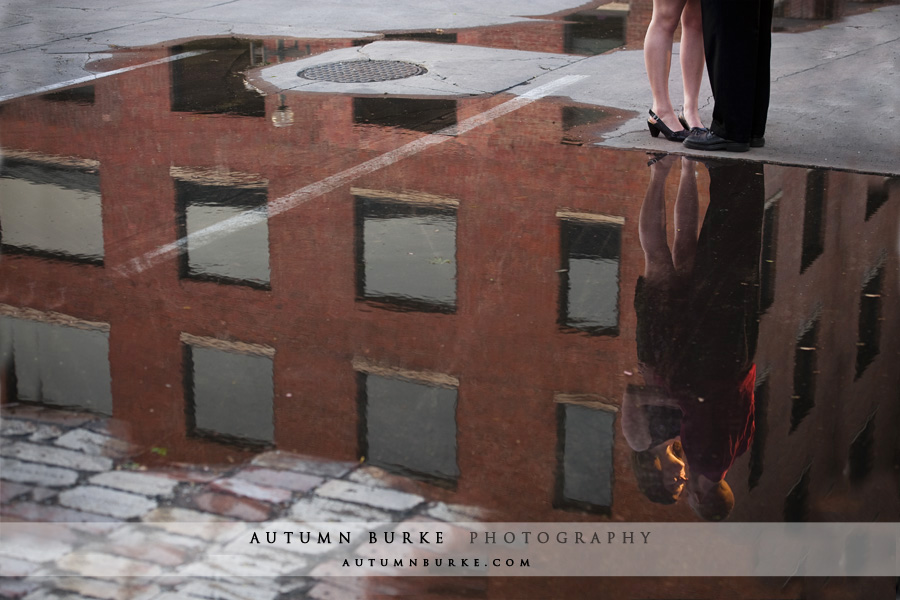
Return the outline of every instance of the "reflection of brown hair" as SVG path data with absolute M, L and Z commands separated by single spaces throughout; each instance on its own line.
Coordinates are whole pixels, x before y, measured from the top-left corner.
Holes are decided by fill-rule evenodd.
M 631 462 L 638 486 L 642 493 L 653 502 L 666 505 L 675 503 L 680 495 L 669 490 L 664 486 L 661 465 L 658 456 L 650 450 L 632 452 Z M 673 450 L 680 454 L 681 450 L 680 443 L 676 441 Z
M 699 502 L 690 503 L 696 515 L 707 521 L 721 521 L 728 517 L 732 510 L 735 504 L 733 492 L 728 484 L 723 479 L 714 487 L 709 490 Z

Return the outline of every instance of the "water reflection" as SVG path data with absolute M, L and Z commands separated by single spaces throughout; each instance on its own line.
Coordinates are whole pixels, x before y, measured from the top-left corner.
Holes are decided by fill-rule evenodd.
M 52 161 L 17 158 L 15 152 L 7 154 L 0 171 L 0 222 L 2 226 L 2 252 L 32 254 L 102 265 L 104 257 L 102 213 L 99 170 L 96 161 L 75 161 L 56 163 Z
M 259 64 L 262 60 L 262 43 L 231 38 L 192 42 L 170 48 L 170 55 L 193 51 L 202 51 L 203 53 L 171 63 L 171 111 L 216 114 L 228 114 L 255 117 L 265 117 L 265 97 L 257 91 L 246 87 L 241 73 L 249 67 Z M 280 46 L 283 50 L 283 39 Z
M 184 346 L 185 399 L 188 435 L 206 436 L 218 441 L 268 445 L 274 441 L 273 389 L 273 350 L 269 348 L 246 344 L 237 344 L 187 335 L 181 335 Z
M 454 487 L 460 474 L 457 455 L 457 382 L 425 373 L 417 374 L 388 369 L 357 362 L 359 394 L 359 434 L 360 454 L 366 461 L 400 473 L 409 474 L 440 485 Z
M 617 335 L 619 322 L 619 267 L 621 252 L 621 231 L 624 220 L 618 216 L 583 214 L 562 212 L 557 215 L 560 219 L 562 255 L 562 264 L 560 270 L 560 325 L 598 335 Z
M 7 308 L 0 310 L 0 367 L 5 373 L 4 398 L 8 401 L 39 403 L 54 406 L 88 410 L 110 416 L 113 410 L 110 370 L 107 358 L 109 350 L 109 326 L 102 323 L 92 323 L 62 318 L 58 315 L 47 315 L 25 310 L 11 310 Z
M 765 186 L 761 166 L 750 163 L 708 163 L 710 203 L 698 235 L 699 202 L 694 161 L 683 157 L 674 212 L 674 238 L 670 249 L 666 236 L 665 181 L 676 157 L 670 155 L 652 158 L 650 182 L 640 213 L 640 238 L 645 257 L 644 275 L 638 279 L 634 302 L 637 319 L 637 355 L 644 386 L 630 385 L 623 399 L 623 430 L 636 455 L 632 461 L 641 490 L 652 500 L 669 504 L 686 490 L 689 505 L 700 518 L 719 521 L 730 515 L 735 498 L 724 478 L 738 457 L 747 451 L 754 432 L 755 357 L 759 323 L 759 265 Z
M 173 167 L 170 171 L 174 180 L 177 209 L 178 238 L 186 241 L 181 245 L 181 276 L 184 277 L 265 288 L 269 287 L 270 273 L 268 256 L 267 181 L 249 174 L 228 173 Z M 227 224 L 240 219 L 247 221 L 243 227 L 228 227 Z
M 419 195 L 381 193 L 375 190 L 355 190 L 355 212 L 357 244 L 357 293 L 359 298 L 401 308 L 425 311 L 454 312 L 456 307 L 456 256 L 457 200 Z
M 376 107 L 367 98 L 291 93 L 263 98 L 263 114 L 231 112 L 231 76 L 217 74 L 190 115 L 172 104 L 173 89 L 187 83 L 166 64 L 96 81 L 93 104 L 27 99 L 6 103 L 0 117 L 4 155 L 2 210 L 3 399 L 89 408 L 133 423 L 133 441 L 147 448 L 165 444 L 170 461 L 215 462 L 239 455 L 235 442 L 380 465 L 410 477 L 430 497 L 485 506 L 507 520 L 696 520 L 685 499 L 673 505 L 652 504 L 638 488 L 629 461 L 632 452 L 620 428 L 628 411 L 621 403 L 628 385 L 665 387 L 696 400 L 755 384 L 755 437 L 733 463 L 712 445 L 697 452 L 718 461 L 708 480 L 724 475 L 737 500 L 730 520 L 867 519 L 899 514 L 891 424 L 898 418 L 897 327 L 899 186 L 884 176 L 770 166 L 732 164 L 707 167 L 683 161 L 680 195 L 672 178 L 654 178 L 644 155 L 566 143 L 573 129 L 603 121 L 609 110 L 550 100 L 533 103 L 495 121 L 364 173 L 355 168 L 429 134 L 421 124 L 480 113 L 502 99 L 462 98 L 446 105 L 394 102 Z M 290 111 L 294 127 L 272 127 L 271 116 Z M 690 477 L 695 445 L 682 439 Z M 256 49 L 232 50 L 246 65 Z M 638 355 L 651 382 L 638 381 Z M 639 289 L 646 251 L 653 259 Z M 69 330 L 81 321 L 104 326 Z
M 432 133 L 457 124 L 457 104 L 456 100 L 430 99 L 397 98 L 359 97 L 353 99 L 353 110 L 354 122 L 358 124 L 407 129 L 413 131 Z

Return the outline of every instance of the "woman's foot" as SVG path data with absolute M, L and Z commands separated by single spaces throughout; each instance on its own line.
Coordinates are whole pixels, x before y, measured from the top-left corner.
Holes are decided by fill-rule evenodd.
M 678 116 L 678 120 L 684 128 L 690 130 L 695 128 L 704 129 L 704 126 L 697 110 L 690 110 L 684 109 Z
M 651 135 L 656 138 L 661 132 L 668 141 L 683 142 L 689 134 L 689 130 L 681 128 L 677 118 L 671 111 L 670 123 L 678 123 L 675 129 L 671 129 L 666 122 L 665 118 L 660 116 L 651 109 L 649 112 L 650 117 L 647 122 Z

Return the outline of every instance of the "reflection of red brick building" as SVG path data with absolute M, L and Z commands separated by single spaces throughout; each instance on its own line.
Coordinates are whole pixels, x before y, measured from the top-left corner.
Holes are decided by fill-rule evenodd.
M 898 303 L 898 233 L 900 187 L 896 178 L 829 172 L 769 168 L 767 186 L 770 198 L 767 208 L 763 285 L 764 304 L 757 361 L 765 379 L 761 385 L 766 421 L 755 458 L 731 474 L 740 487 L 740 495 L 759 499 L 738 505 L 735 516 L 749 520 L 777 520 L 789 516 L 814 520 L 878 520 L 897 513 L 897 444 L 894 434 L 900 416 L 900 374 L 890 367 L 900 354 L 899 342 L 887 332 L 900 330 Z M 773 474 L 768 471 L 770 460 L 779 465 Z M 792 465 L 779 459 L 783 456 L 796 457 Z M 795 502 L 807 495 L 809 504 Z
M 450 498 L 504 509 L 512 517 L 582 518 L 552 509 L 557 449 L 555 396 L 572 393 L 615 406 L 633 338 L 628 285 L 619 299 L 618 337 L 561 332 L 558 322 L 560 213 L 612 215 L 624 220 L 620 281 L 634 281 L 642 260 L 636 237 L 636 217 L 644 181 L 627 175 L 644 160 L 642 155 L 604 153 L 561 143 L 562 108 L 552 103 L 531 106 L 475 132 L 354 182 L 360 188 L 457 198 L 455 314 L 387 311 L 355 299 L 354 196 L 344 187 L 269 220 L 270 290 L 181 279 L 175 259 L 126 279 L 115 272 L 133 258 L 175 241 L 177 216 L 171 166 L 249 173 L 267 181 L 270 201 L 422 135 L 414 132 L 353 126 L 353 98 L 326 96 L 287 97 L 296 126 L 277 128 L 264 118 L 170 112 L 169 67 L 163 64 L 96 83 L 93 105 L 27 100 L 5 106 L 3 148 L 98 160 L 103 201 L 104 263 L 102 267 L 5 255 L 3 304 L 63 312 L 87 320 L 108 323 L 114 416 L 142 425 L 133 432 L 141 443 L 168 446 L 173 459 L 214 460 L 229 452 L 216 443 L 185 436 L 181 333 L 274 347 L 275 444 L 280 448 L 344 459 L 357 459 L 357 377 L 353 359 L 419 372 L 444 373 L 458 378 L 458 462 L 462 476 Z M 483 99 L 457 103 L 458 120 L 481 111 Z M 629 497 L 627 470 L 616 477 L 616 498 Z M 266 98 L 266 116 L 278 109 L 277 97 Z M 508 507 L 511 492 L 529 503 Z M 616 470 L 627 469 L 627 461 L 616 453 Z M 526 126 L 527 139 L 510 135 Z M 623 516 L 637 518 L 626 501 Z
M 136 443 L 167 447 L 173 460 L 216 461 L 240 453 L 217 442 L 188 435 L 183 344 L 201 338 L 248 344 L 273 364 L 274 445 L 282 449 L 346 460 L 359 459 L 359 374 L 413 372 L 412 379 L 438 374 L 456 391 L 456 459 L 460 476 L 450 488 L 431 488 L 431 496 L 496 509 L 503 520 L 657 520 L 694 518 L 684 506 L 669 508 L 650 504 L 636 491 L 623 436 L 614 434 L 611 517 L 554 509 L 559 467 L 558 400 L 614 411 L 635 361 L 633 285 L 644 266 L 636 222 L 647 182 L 644 156 L 562 144 L 564 107 L 554 102 L 535 103 L 503 118 L 300 205 L 268 220 L 268 286 L 224 285 L 182 277 L 175 257 L 126 278 L 116 273 L 132 259 L 176 241 L 179 218 L 172 167 L 249 174 L 266 184 L 269 202 L 421 136 L 418 132 L 354 125 L 354 100 L 347 96 L 291 95 L 265 98 L 264 118 L 171 112 L 169 66 L 163 65 L 96 82 L 93 104 L 23 100 L 5 105 L 2 113 L 4 149 L 94 160 L 99 163 L 105 257 L 102 267 L 14 254 L 2 256 L 0 302 L 109 324 L 109 356 L 114 416 L 131 424 Z M 830 171 L 822 200 L 805 170 L 767 168 L 771 198 L 768 243 L 775 264 L 773 300 L 762 320 L 758 364 L 766 374 L 766 434 L 760 438 L 756 459 L 742 457 L 729 476 L 738 499 L 736 520 L 779 520 L 796 504 L 812 519 L 896 518 L 896 443 L 885 433 L 898 423 L 897 375 L 888 364 L 898 356 L 897 341 L 882 333 L 878 353 L 855 379 L 861 298 L 884 296 L 877 313 L 882 332 L 897 331 L 897 183 Z M 451 312 L 384 310 L 383 304 L 358 300 L 357 200 L 360 190 L 455 201 L 455 306 Z M 619 225 L 617 335 L 590 335 L 560 326 L 561 221 L 573 215 Z M 798 384 L 793 366 L 808 321 L 819 323 L 814 404 L 791 434 L 788 430 Z M 459 121 L 502 99 L 457 101 L 456 117 Z M 787 500 L 808 465 L 808 501 Z M 872 457 L 870 468 L 842 473 L 852 453 Z M 293 127 L 273 127 L 271 118 L 279 109 L 293 112 Z M 805 203 L 826 216 L 801 230 Z M 805 244 L 809 265 L 801 272 Z M 866 203 L 878 209 L 866 219 Z M 871 415 L 874 434 L 865 433 Z

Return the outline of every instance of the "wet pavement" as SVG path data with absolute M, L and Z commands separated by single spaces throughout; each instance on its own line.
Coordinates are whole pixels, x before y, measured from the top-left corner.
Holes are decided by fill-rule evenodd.
M 892 432 L 900 425 L 900 304 L 900 153 L 890 137 L 899 89 L 889 76 L 897 50 L 897 6 L 847 6 L 860 14 L 826 21 L 786 6 L 780 24 L 803 32 L 776 34 L 772 117 L 766 146 L 739 157 L 718 152 L 696 158 L 646 135 L 642 114 L 649 96 L 636 43 L 650 15 L 642 3 L 569 6 L 547 1 L 507 11 L 504 3 L 454 12 L 329 5 L 313 10 L 274 3 L 245 17 L 246 3 L 149 3 L 116 8 L 85 1 L 36 10 L 18 2 L 5 4 L 3 48 L 10 60 L 0 73 L 0 377 L 3 522 L 247 522 L 696 522 L 709 517 L 691 499 L 701 474 L 714 484 L 724 476 L 735 506 L 724 514 L 733 522 L 900 522 L 900 447 Z M 0 549 L 0 595 L 17 598 L 100 598 L 591 597 L 595 580 L 576 578 L 332 578 L 325 555 L 263 561 L 243 571 L 214 561 L 227 543 L 200 550 L 190 536 L 164 542 L 105 544 L 102 531 L 84 541 L 104 562 L 135 561 L 140 581 L 97 576 L 96 565 L 72 560 L 75 541 L 42 553 Z M 610 598 L 893 598 L 896 579 L 726 578 L 603 578 Z M 689 483 L 676 503 L 653 499 L 634 464 L 643 443 L 642 418 L 657 441 L 680 435 Z M 796 96 L 817 90 L 817 119 L 848 115 L 814 143 Z M 814 83 L 838 73 L 847 84 L 834 94 Z

